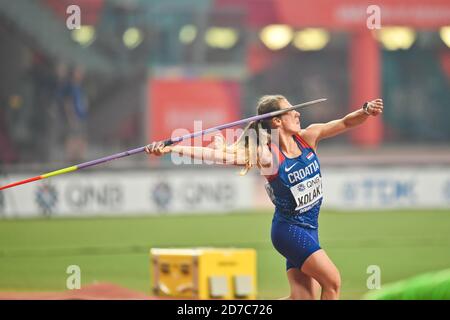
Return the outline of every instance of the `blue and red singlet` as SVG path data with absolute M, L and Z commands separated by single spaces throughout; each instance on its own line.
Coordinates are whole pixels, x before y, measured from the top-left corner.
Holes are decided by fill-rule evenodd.
M 319 160 L 314 150 L 298 134 L 293 137 L 301 151 L 301 156 L 289 159 L 275 143 L 271 143 L 270 147 L 275 163 L 278 167 L 276 173 L 270 176 L 266 176 L 267 180 L 266 189 L 275 207 L 275 211 L 272 223 L 272 242 L 274 246 L 287 260 L 287 269 L 294 267 L 301 268 L 304 262 L 311 254 L 320 249 L 318 237 L 318 217 L 323 198 L 322 189 L 322 179 Z

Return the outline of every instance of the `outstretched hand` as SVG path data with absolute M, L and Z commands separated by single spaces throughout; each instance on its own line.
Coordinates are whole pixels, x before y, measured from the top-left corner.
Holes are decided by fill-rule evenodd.
M 369 101 L 367 110 L 371 116 L 377 116 L 383 112 L 383 100 L 381 99 L 374 99 L 376 100 Z
M 153 155 L 160 156 L 169 153 L 172 151 L 171 147 L 167 146 L 165 146 L 164 142 L 160 141 L 161 142 L 154 142 L 150 144 L 145 147 L 145 152 L 150 155 L 151 154 L 155 154 Z

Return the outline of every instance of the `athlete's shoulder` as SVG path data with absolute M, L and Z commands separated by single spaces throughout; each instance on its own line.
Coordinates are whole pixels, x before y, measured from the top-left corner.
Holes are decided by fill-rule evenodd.
M 303 143 L 307 145 L 305 146 L 311 148 L 315 151 L 316 151 L 317 145 L 317 140 L 318 134 L 316 129 L 311 125 L 305 129 L 301 129 L 301 131 L 295 136 Z

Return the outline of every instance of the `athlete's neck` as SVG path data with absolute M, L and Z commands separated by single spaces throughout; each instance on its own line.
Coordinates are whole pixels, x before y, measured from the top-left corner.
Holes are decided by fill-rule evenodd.
M 289 157 L 296 157 L 302 154 L 301 150 L 298 145 L 294 139 L 292 134 L 290 134 L 280 133 L 280 146 L 285 154 Z

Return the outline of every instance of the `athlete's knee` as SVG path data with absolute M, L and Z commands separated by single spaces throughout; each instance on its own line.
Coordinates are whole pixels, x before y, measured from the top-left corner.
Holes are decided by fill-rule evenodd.
M 330 273 L 323 282 L 323 284 L 321 284 L 323 288 L 334 292 L 339 293 L 341 286 L 341 279 L 339 271 L 336 269 L 335 271 Z
M 290 286 L 290 299 L 295 300 L 308 300 L 315 299 L 315 293 L 316 289 L 318 289 L 313 278 L 305 274 L 298 269 L 293 268 L 288 270 L 288 278 Z

